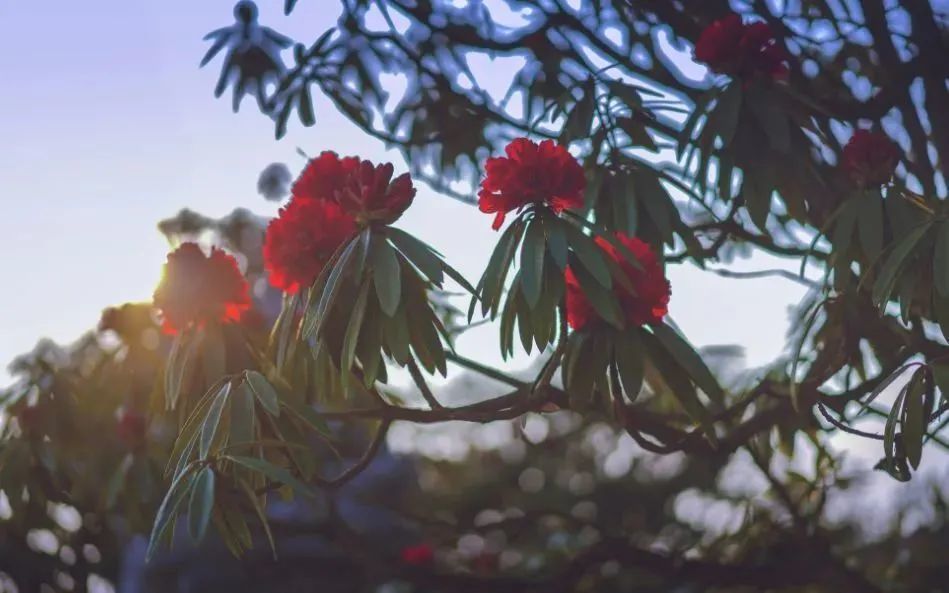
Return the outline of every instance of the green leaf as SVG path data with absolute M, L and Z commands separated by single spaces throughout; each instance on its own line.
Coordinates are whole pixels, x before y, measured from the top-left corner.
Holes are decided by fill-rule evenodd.
M 193 541 L 198 542 L 202 541 L 206 533 L 214 505 L 215 485 L 215 472 L 209 467 L 204 467 L 195 478 L 189 505 L 188 516 L 189 533 Z
M 492 254 L 488 264 L 480 280 L 476 292 L 480 293 L 482 315 L 487 315 L 490 310 L 492 319 L 496 314 L 504 284 L 516 249 L 524 230 L 524 221 L 518 217 L 502 234 Z M 468 313 L 469 321 L 472 317 L 476 301 L 473 299 Z
M 310 498 L 314 498 L 315 494 L 311 488 L 293 476 L 288 470 L 274 465 L 267 461 L 258 458 L 239 456 L 229 456 L 224 456 L 234 463 L 242 466 L 264 475 L 272 480 L 288 486 L 298 495 Z
M 602 249 L 596 244 L 594 240 L 572 225 L 565 225 L 569 245 L 579 260 L 582 268 L 586 270 L 593 279 L 603 288 L 608 289 L 612 287 L 611 275 Z
M 770 181 L 768 167 L 753 165 L 744 168 L 744 177 L 742 185 L 742 194 L 745 200 L 745 204 L 753 223 L 760 229 L 765 230 L 767 221 L 771 208 L 773 187 Z
M 602 287 L 586 270 L 583 266 L 575 266 L 571 262 L 571 267 L 577 279 L 584 294 L 599 317 L 617 328 L 622 329 L 624 325 L 624 319 L 613 291 Z
M 517 308 L 518 299 L 511 294 L 509 294 L 502 311 L 499 332 L 501 357 L 506 360 L 508 356 L 513 355 L 513 332 Z
M 781 109 L 769 93 L 755 93 L 753 97 L 749 97 L 749 103 L 756 118 L 763 129 L 769 141 L 770 147 L 780 153 L 787 154 L 791 151 L 790 136 L 790 127 L 787 114 Z
M 249 501 L 262 525 L 274 558 L 276 561 L 276 551 L 275 542 L 265 510 L 260 497 L 255 493 L 253 488 L 244 480 L 239 481 L 242 490 Z
M 271 415 L 276 417 L 279 416 L 279 399 L 276 391 L 267 379 L 260 373 L 254 370 L 246 371 L 245 385 L 249 386 L 257 400 L 266 411 Z
M 199 447 L 199 455 L 201 459 L 206 459 L 209 454 L 219 426 L 224 408 L 228 400 L 228 396 L 230 389 L 230 382 L 228 381 L 220 389 L 209 407 L 207 415 L 202 426 Z
M 373 268 L 373 278 L 379 303 L 383 312 L 388 316 L 392 316 L 398 308 L 401 296 L 401 274 L 397 254 L 388 243 L 383 241 L 376 241 L 373 245 L 373 252 L 371 256 Z
M 167 409 L 175 409 L 182 388 L 188 377 L 192 360 L 194 356 L 198 340 L 196 340 L 191 332 L 185 331 L 178 334 L 174 339 L 166 365 L 164 378 L 165 388 L 165 400 Z
M 304 319 L 303 338 L 307 338 L 315 334 L 318 338 L 322 336 L 323 330 L 331 314 L 336 299 L 340 292 L 345 279 L 350 273 L 349 267 L 352 259 L 357 249 L 358 241 L 350 240 L 335 263 L 327 263 L 327 266 L 332 266 L 321 292 L 319 301 L 314 311 L 311 307 L 307 312 L 307 318 Z M 374 247 L 384 242 L 377 241 L 372 243 Z
M 356 349 L 365 313 L 370 283 L 364 279 L 361 286 L 348 324 L 343 342 L 343 347 L 341 361 L 341 370 L 344 390 L 348 385 L 348 378 L 353 365 Z
M 559 140 L 560 144 L 566 145 L 578 138 L 584 138 L 588 136 L 592 125 L 596 100 L 594 83 L 591 78 L 584 86 L 584 93 L 581 99 L 576 102 L 568 115 L 561 132 Z
M 188 418 L 180 430 L 165 467 L 164 475 L 168 476 L 172 469 L 184 467 L 187 460 L 185 455 L 190 455 L 198 438 L 199 430 L 206 416 L 208 408 L 224 382 L 223 378 L 213 384 L 198 401 Z
M 904 262 L 931 227 L 932 223 L 928 222 L 917 227 L 908 233 L 892 247 L 885 261 L 878 274 L 872 293 L 873 302 L 882 309 L 890 298 Z
M 921 367 L 911 377 L 907 390 L 902 430 L 903 440 L 908 461 L 913 469 L 917 469 L 920 463 L 926 426 L 926 420 L 924 410 L 924 401 L 926 382 L 926 369 Z
M 190 465 L 175 477 L 160 505 L 153 524 L 146 553 L 146 561 L 151 559 L 168 530 L 177 514 L 180 506 L 189 493 L 193 485 L 192 473 L 196 469 L 197 465 Z
M 443 269 L 444 263 L 437 253 L 431 247 L 409 234 L 399 229 L 388 227 L 387 232 L 390 239 L 406 258 L 428 278 L 436 286 L 441 287 L 443 283 Z M 472 287 L 471 292 L 475 292 Z
M 720 91 L 718 88 L 713 88 L 699 96 L 695 101 L 695 106 L 691 113 L 684 123 L 676 148 L 676 159 L 681 161 L 685 148 L 691 144 L 696 126 L 700 118 L 707 112 L 707 108 L 711 101 L 717 96 Z
M 737 129 L 742 106 L 742 84 L 738 81 L 732 81 L 723 91 L 718 99 L 718 104 L 715 108 L 715 116 L 716 132 L 722 139 L 724 147 L 728 147 L 731 143 Z M 712 117 L 709 125 L 712 125 Z
M 902 416 L 904 404 L 910 384 L 908 382 L 901 390 L 892 407 L 884 429 L 884 449 L 887 462 L 892 466 L 896 460 L 894 457 L 895 449 L 896 426 L 899 419 Z
M 588 406 L 592 398 L 597 381 L 605 372 L 609 361 L 608 341 L 604 335 L 588 334 L 584 340 L 582 346 L 573 348 L 576 353 L 569 361 L 569 368 L 567 374 L 569 381 L 567 388 L 571 409 L 581 411 Z
M 313 109 L 312 100 L 307 83 L 301 86 L 298 96 L 298 111 L 301 122 L 305 127 L 309 127 L 315 124 L 315 117 Z
M 689 379 L 686 372 L 670 354 L 654 334 L 643 332 L 641 335 L 649 357 L 664 380 L 670 388 L 673 396 L 677 399 L 683 409 L 691 418 L 699 423 L 708 438 L 713 444 L 717 443 L 717 438 L 711 418 L 698 396 L 692 383 Z
M 204 375 L 206 385 L 219 379 L 225 374 L 226 364 L 226 349 L 223 332 L 218 324 L 209 324 L 201 329 L 201 356 Z
M 942 297 L 949 297 L 949 222 L 944 221 L 939 226 L 936 237 L 933 260 L 933 276 L 935 288 Z
M 693 348 L 678 332 L 668 325 L 664 324 L 652 325 L 652 331 L 659 341 L 684 369 L 699 388 L 720 408 L 724 406 L 724 392 L 717 380 L 699 355 Z
M 614 349 L 613 354 L 627 399 L 631 402 L 635 401 L 641 390 L 644 377 L 644 353 L 642 344 L 639 334 L 640 330 L 636 328 L 616 333 L 613 344 Z
M 404 303 L 403 303 L 392 317 L 384 317 L 383 321 L 385 326 L 384 336 L 386 348 L 393 359 L 400 365 L 405 365 L 408 361 L 410 340 L 408 323 Z
M 546 242 L 542 219 L 535 217 L 528 225 L 521 251 L 520 270 L 520 285 L 522 289 L 527 303 L 531 309 L 535 308 L 539 300 L 543 283 L 544 269 L 544 256 L 546 249 Z
M 296 401 L 291 398 L 287 398 L 281 401 L 282 405 L 311 428 L 323 436 L 328 437 L 332 434 L 326 423 L 315 410 L 305 403 Z
M 245 381 L 232 395 L 229 402 L 230 412 L 230 426 L 229 443 L 233 444 L 249 442 L 255 440 L 255 407 L 254 403 L 255 397 L 252 389 Z
M 635 189 L 634 195 L 638 204 L 644 207 L 645 213 L 659 232 L 662 239 L 665 243 L 669 243 L 673 236 L 673 227 L 672 218 L 675 206 L 670 195 L 654 173 L 644 170 L 632 172 L 632 182 Z
M 878 191 L 872 192 L 867 191 L 860 197 L 857 227 L 861 245 L 870 262 L 875 261 L 882 250 L 883 244 L 884 216 L 882 199 Z

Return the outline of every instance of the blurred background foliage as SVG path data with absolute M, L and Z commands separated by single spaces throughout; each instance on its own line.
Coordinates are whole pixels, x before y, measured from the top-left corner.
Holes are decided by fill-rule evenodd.
M 589 180 L 588 208 L 597 221 L 665 245 L 665 262 L 689 261 L 712 270 L 756 251 L 799 262 L 812 293 L 800 306 L 786 356 L 765 369 L 743 369 L 739 352 L 726 348 L 702 352 L 734 402 L 746 402 L 726 448 L 714 450 L 684 437 L 684 422 L 657 381 L 648 397 L 627 411 L 599 402 L 580 413 L 564 409 L 485 424 L 422 426 L 396 422 L 380 455 L 353 481 L 307 502 L 272 501 L 267 510 L 278 554 L 274 561 L 253 510 L 234 502 L 254 547 L 237 561 L 216 538 L 194 549 L 179 524 L 173 549 L 143 567 L 144 539 L 167 487 L 163 475 L 179 421 L 165 413 L 160 379 L 170 347 L 148 303 L 128 304 L 104 312 L 102 326 L 68 347 L 45 341 L 10 365 L 17 382 L 0 395 L 5 408 L 0 443 L 0 590 L 241 591 L 562 591 L 944 591 L 949 575 L 940 551 L 947 536 L 943 487 L 915 480 L 921 494 L 883 519 L 861 513 L 858 501 L 875 493 L 867 476 L 845 463 L 829 437 L 849 429 L 882 441 L 873 417 L 903 417 L 884 385 L 908 363 L 926 369 L 929 392 L 941 386 L 947 349 L 934 252 L 944 225 L 949 127 L 947 9 L 939 0 L 769 1 L 498 0 L 493 2 L 425 0 L 344 0 L 338 28 L 294 41 L 260 23 L 253 3 L 238 2 L 232 24 L 209 34 L 210 49 L 201 63 L 222 68 L 215 95 L 230 93 L 235 111 L 248 93 L 281 137 L 289 125 L 319 125 L 310 93 L 323 92 L 365 132 L 401 150 L 415 177 L 454 198 L 473 202 L 483 160 L 516 136 L 554 137 L 582 154 Z M 790 80 L 766 97 L 786 113 L 787 142 L 775 142 L 770 116 L 745 110 L 727 135 L 713 116 L 723 83 L 691 60 L 691 49 L 704 26 L 731 11 L 768 23 L 790 55 Z M 265 220 L 240 209 L 219 221 L 186 210 L 158 225 L 173 245 L 189 239 L 222 246 L 237 255 L 253 289 L 255 316 L 226 337 L 229 350 L 247 341 L 263 348 L 281 302 L 265 280 L 260 251 Z M 902 151 L 894 186 L 867 199 L 883 216 L 857 220 L 859 231 L 838 226 L 854 190 L 837 170 L 842 147 L 858 125 L 884 131 Z M 317 437 L 312 443 L 321 474 L 335 475 L 359 460 L 377 425 L 371 421 L 334 425 L 336 452 Z M 478 373 L 462 373 L 440 387 L 444 404 L 467 404 L 503 391 Z M 929 463 L 944 462 L 943 402 L 920 434 Z M 257 190 L 268 199 L 282 199 L 292 175 L 277 164 L 264 172 Z M 906 480 L 905 445 L 890 439 L 881 469 Z M 130 438 L 126 427 L 144 418 L 145 439 Z M 913 244 L 893 249 L 913 229 L 924 228 Z M 421 401 L 421 393 L 403 388 L 405 402 Z M 893 251 L 905 252 L 892 266 L 882 264 Z M 448 306 L 443 312 L 456 328 L 460 321 Z M 860 429 L 850 421 L 861 410 Z

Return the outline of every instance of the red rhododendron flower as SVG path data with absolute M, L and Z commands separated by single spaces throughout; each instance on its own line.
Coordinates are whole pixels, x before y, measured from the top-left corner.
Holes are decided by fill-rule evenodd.
M 417 566 L 422 566 L 431 564 L 434 560 L 434 552 L 431 546 L 425 543 L 406 547 L 401 550 L 401 558 L 404 563 Z
M 416 191 L 408 174 L 404 174 L 392 179 L 393 167 L 391 163 L 378 165 L 352 157 L 341 158 L 333 152 L 327 151 L 310 161 L 298 180 L 293 184 L 292 193 L 296 199 L 325 200 L 337 203 L 362 226 L 375 222 L 388 225 L 397 220 L 413 201 Z
M 896 145 L 884 134 L 863 130 L 857 130 L 844 148 L 842 153 L 841 166 L 859 187 L 877 186 L 887 183 L 892 177 L 900 157 L 900 153 Z
M 635 293 L 631 292 L 618 281 L 614 281 L 613 289 L 627 323 L 632 325 L 659 324 L 668 311 L 671 288 L 655 253 L 648 244 L 639 239 L 617 232 L 615 236 L 637 260 L 639 267 L 630 262 L 624 254 L 603 238 L 598 237 L 596 241 L 605 254 L 618 263 L 627 276 Z M 566 296 L 567 317 L 569 323 L 574 329 L 579 330 L 600 319 L 593 307 L 585 295 L 573 271 L 569 267 L 566 272 L 567 291 Z
M 302 199 L 295 196 L 280 212 L 277 218 L 271 221 L 267 229 L 263 250 L 264 260 L 271 284 L 288 293 L 295 293 L 312 285 L 327 262 L 339 246 L 356 232 L 355 221 L 334 202 L 324 200 Z
M 294 183 L 291 190 L 292 195 L 297 199 L 329 200 L 334 201 L 336 193 L 343 187 L 345 177 L 359 167 L 359 159 L 355 157 L 340 158 L 334 151 L 324 151 L 317 157 L 309 161 L 300 176 Z
M 413 201 L 416 191 L 408 174 L 403 174 L 392 180 L 393 164 L 374 165 L 368 161 L 361 161 L 356 169 L 345 178 L 343 185 L 335 197 L 340 206 L 354 217 L 360 226 L 373 222 L 390 224 L 400 217 Z
M 479 208 L 484 213 L 497 213 L 492 228 L 496 230 L 502 225 L 506 214 L 530 204 L 545 204 L 558 213 L 565 209 L 574 209 L 582 207 L 584 203 L 583 192 L 585 188 L 584 173 L 579 163 L 565 148 L 548 139 L 538 144 L 524 138 L 513 140 L 506 148 L 506 157 L 488 158 L 486 165 L 486 175 L 479 192 Z
M 200 326 L 209 322 L 229 323 L 239 321 L 243 312 L 249 308 L 250 304 L 248 285 L 240 270 L 234 257 L 217 248 L 212 248 L 208 257 L 196 243 L 187 242 L 168 255 L 162 279 L 153 296 L 154 305 L 160 310 L 165 333 L 175 333 L 193 325 Z
M 146 428 L 147 423 L 145 417 L 139 413 L 129 409 L 124 409 L 119 417 L 116 426 L 116 433 L 118 437 L 128 448 L 132 449 L 137 448 L 144 444 Z
M 703 30 L 695 46 L 695 56 L 698 61 L 705 63 L 714 71 L 744 78 L 762 76 L 775 80 L 787 77 L 786 53 L 778 43 L 771 29 L 766 23 L 760 22 L 743 24 L 739 15 L 731 14 L 712 23 Z

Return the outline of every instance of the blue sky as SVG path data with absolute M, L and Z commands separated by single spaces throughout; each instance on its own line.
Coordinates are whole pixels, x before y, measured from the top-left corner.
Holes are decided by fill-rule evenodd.
M 257 175 L 269 162 L 284 161 L 296 172 L 303 163 L 295 148 L 314 154 L 326 148 L 367 158 L 393 160 L 398 170 L 406 170 L 401 157 L 362 133 L 318 95 L 316 126 L 306 129 L 293 123 L 285 140 L 274 141 L 272 122 L 256 113 L 250 100 L 239 115 L 231 113 L 229 100 L 215 100 L 212 94 L 218 63 L 201 70 L 196 66 L 206 48 L 202 35 L 231 21 L 232 0 L 175 1 L 150 3 L 103 0 L 79 3 L 60 0 L 49 2 L 8 2 L 0 4 L 0 70 L 4 75 L 4 92 L 0 94 L 0 192 L 4 215 L 0 219 L 0 252 L 7 285 L 0 293 L 0 360 L 4 364 L 44 335 L 67 343 L 95 324 L 103 306 L 150 298 L 168 247 L 154 225 L 186 206 L 210 216 L 224 215 L 239 205 L 269 216 L 277 209 L 254 193 Z M 745 346 L 753 365 L 772 359 L 783 346 L 788 307 L 802 297 L 803 289 L 785 280 L 727 280 L 678 265 L 669 271 L 673 286 L 672 315 L 696 344 L 738 343 Z M 415 204 L 399 224 L 439 248 L 469 279 L 476 280 L 496 239 L 487 215 L 421 187 Z M 298 39 L 312 40 L 336 21 L 336 2 L 303 0 L 292 17 L 283 17 L 280 0 L 259 2 L 262 22 Z M 498 363 L 496 328 L 484 327 L 461 339 L 460 347 L 472 356 Z M 739 267 L 754 268 L 774 264 L 762 259 Z M 509 80 L 512 72 L 498 72 L 499 79 Z M 0 372 L 0 385 L 9 378 Z

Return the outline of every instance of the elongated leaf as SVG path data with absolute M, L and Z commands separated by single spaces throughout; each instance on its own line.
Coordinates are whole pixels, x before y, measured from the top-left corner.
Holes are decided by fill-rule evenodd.
M 613 355 L 622 382 L 622 386 L 627 398 L 631 402 L 635 401 L 641 390 L 644 377 L 644 358 L 645 354 L 639 334 L 640 330 L 631 328 L 621 332 L 617 332 L 613 342 L 614 351 Z
M 756 118 L 767 136 L 770 146 L 779 153 L 785 154 L 789 153 L 791 148 L 790 137 L 790 127 L 787 114 L 775 102 L 768 94 L 756 93 L 748 101 Z
M 720 92 L 718 88 L 713 88 L 699 96 L 696 100 L 694 108 L 684 123 L 681 134 L 678 140 L 676 148 L 676 159 L 681 161 L 685 148 L 690 145 L 694 136 L 695 129 L 701 117 L 707 112 L 707 108 L 712 99 Z
M 612 278 L 602 249 L 588 236 L 572 225 L 565 225 L 569 245 L 579 260 L 580 264 L 601 287 L 608 289 L 612 287 Z
M 771 208 L 773 188 L 770 177 L 770 172 L 766 171 L 763 162 L 745 168 L 742 186 L 742 194 L 745 200 L 745 204 L 753 223 L 760 229 L 765 230 L 767 221 Z
M 228 396 L 230 389 L 230 382 L 226 382 L 220 389 L 209 407 L 207 415 L 202 426 L 199 447 L 199 455 L 201 459 L 206 459 L 209 454 L 220 424 L 221 419 L 224 408 L 228 400 Z
M 288 486 L 298 495 L 310 498 L 314 498 L 315 494 L 311 488 L 293 476 L 290 472 L 283 468 L 274 465 L 267 461 L 258 458 L 239 456 L 231 456 L 229 455 L 225 457 L 234 463 L 250 469 L 264 475 L 270 479 Z
M 261 373 L 251 370 L 246 372 L 246 379 L 245 383 L 252 391 L 257 400 L 268 413 L 274 416 L 279 416 L 279 399 L 276 391 L 267 379 Z
M 254 509 L 255 513 L 260 521 L 275 560 L 277 556 L 274 537 L 260 497 L 256 494 L 250 484 L 244 480 L 239 481 L 242 490 Z
M 715 116 L 714 120 L 717 124 L 717 128 L 716 132 L 721 136 L 724 147 L 728 147 L 731 143 L 737 129 L 742 105 L 742 86 L 740 82 L 736 80 L 731 82 L 724 90 L 719 97 L 718 104 L 715 108 Z
M 711 371 L 691 345 L 671 327 L 665 324 L 658 324 L 652 327 L 653 332 L 666 349 L 687 372 L 698 387 L 716 404 L 720 407 L 724 407 L 724 392 Z
M 641 335 L 649 358 L 653 363 L 661 376 L 671 389 L 673 397 L 677 399 L 685 412 L 700 425 L 711 443 L 717 444 L 717 437 L 710 415 L 701 402 L 692 383 L 684 370 L 670 354 L 654 334 L 643 332 Z
M 443 272 L 444 263 L 438 254 L 428 245 L 402 230 L 390 227 L 386 230 L 390 239 L 403 255 L 435 285 L 441 287 L 444 279 Z
M 567 237 L 562 226 L 566 224 L 558 218 L 550 218 L 544 221 L 544 230 L 547 234 L 547 250 L 550 254 L 551 259 L 556 263 L 558 268 L 562 270 L 567 267 Z
M 938 294 L 944 297 L 949 297 L 949 222 L 942 222 L 939 226 L 935 243 L 935 249 L 933 259 L 933 274 L 934 284 Z
M 891 467 L 895 467 L 895 441 L 897 424 L 903 413 L 903 409 L 910 383 L 907 383 L 901 390 L 894 403 L 886 422 L 884 430 L 884 445 L 886 460 Z
M 165 468 L 164 475 L 168 476 L 173 469 L 183 467 L 187 461 L 187 456 L 192 452 L 200 434 L 200 429 L 206 417 L 208 408 L 223 385 L 224 379 L 214 383 L 196 404 L 194 409 L 180 430 Z M 177 475 L 177 471 L 171 475 Z
M 205 381 L 208 384 L 220 379 L 225 374 L 226 364 L 226 350 L 223 332 L 220 326 L 216 324 L 209 324 L 201 330 L 200 341 L 201 358 Z
M 527 303 L 531 309 L 535 308 L 538 302 L 543 284 L 544 268 L 544 256 L 546 249 L 546 242 L 542 220 L 536 217 L 528 225 L 521 251 L 520 268 L 520 285 L 522 289 Z
M 291 398 L 286 398 L 280 403 L 285 407 L 294 415 L 304 422 L 311 428 L 325 437 L 331 437 L 331 431 L 326 423 L 315 410 L 305 403 L 299 402 Z
M 599 317 L 616 327 L 622 329 L 624 324 L 624 319 L 613 291 L 603 287 L 581 266 L 574 266 L 571 262 L 571 266 L 583 292 Z
M 306 312 L 309 318 L 312 312 L 312 322 L 305 318 L 302 338 L 308 338 L 312 335 L 321 336 L 333 309 L 337 297 L 341 291 L 343 285 L 350 272 L 349 268 L 357 249 L 358 241 L 350 240 L 327 276 L 326 282 L 315 310 L 311 309 Z M 384 242 L 374 241 L 373 248 Z
M 857 224 L 861 245 L 870 262 L 874 262 L 882 251 L 884 224 L 883 202 L 878 190 L 874 192 L 867 192 L 861 197 Z
M 189 376 L 198 341 L 190 331 L 185 331 L 178 334 L 175 338 L 166 364 L 165 375 L 165 400 L 167 409 L 175 409 L 182 390 Z
M 176 476 L 160 505 L 152 528 L 146 553 L 146 561 L 151 559 L 178 513 L 178 509 L 189 493 L 193 485 L 192 475 L 197 466 L 192 464 Z
M 907 459 L 913 469 L 917 469 L 920 462 L 925 434 L 926 422 L 924 407 L 924 400 L 926 384 L 926 372 L 924 368 L 920 368 L 913 375 L 907 388 L 902 433 Z
M 491 318 L 495 317 L 500 301 L 500 297 L 516 248 L 520 241 L 524 230 L 524 221 L 519 218 L 504 231 L 494 250 L 477 287 L 477 291 L 480 295 L 482 316 L 491 312 Z M 473 299 L 469 312 L 469 321 L 472 317 L 476 300 Z
M 668 244 L 673 239 L 673 215 L 675 208 L 670 195 L 655 174 L 646 170 L 632 172 L 631 178 L 635 188 L 634 196 L 638 204 L 642 205 L 646 215 L 651 221 L 660 234 L 663 241 Z
M 882 308 L 890 298 L 902 267 L 906 259 L 932 226 L 928 222 L 917 227 L 908 233 L 892 247 L 878 275 L 873 288 L 872 299 L 878 307 Z
M 343 343 L 341 362 L 341 369 L 344 391 L 348 386 L 348 378 L 351 374 L 353 363 L 364 316 L 365 314 L 366 306 L 370 284 L 367 280 L 364 280 L 361 287 L 354 306 L 346 331 Z
M 193 541 L 198 542 L 202 541 L 207 531 L 207 527 L 210 522 L 214 504 L 215 486 L 215 473 L 210 467 L 204 467 L 196 476 L 193 485 L 189 504 L 188 519 L 189 533 Z
M 378 300 L 382 310 L 385 314 L 391 317 L 398 308 L 401 296 L 401 274 L 397 254 L 387 242 L 378 241 L 373 244 L 373 251 L 371 258 L 373 269 L 373 279 Z
M 230 408 L 230 426 L 229 443 L 233 444 L 249 442 L 255 440 L 255 396 L 250 386 L 245 382 L 231 395 L 229 404 Z

